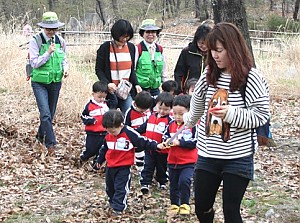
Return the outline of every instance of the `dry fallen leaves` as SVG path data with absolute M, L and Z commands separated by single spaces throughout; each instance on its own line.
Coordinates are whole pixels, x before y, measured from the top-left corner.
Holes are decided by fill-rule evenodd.
M 12 222 L 127 222 L 157 222 L 161 219 L 165 222 L 197 222 L 194 212 L 187 218 L 166 215 L 169 203 L 168 192 L 159 191 L 156 186 L 152 186 L 152 194 L 147 197 L 140 197 L 137 172 L 134 172 L 128 203 L 129 205 L 125 215 L 120 218 L 114 218 L 110 215 L 105 190 L 105 178 L 102 172 L 92 172 L 87 168 L 78 169 L 74 164 L 83 147 L 84 133 L 80 122 L 73 123 L 73 121 L 56 123 L 54 126 L 59 144 L 59 149 L 54 156 L 46 156 L 44 148 L 34 142 L 35 129 L 38 124 L 37 113 L 33 112 L 29 118 L 27 114 L 21 115 L 21 110 L 9 107 L 14 95 L 0 96 L 3 103 L 1 110 L 0 124 L 0 166 L 1 170 L 0 179 L 0 221 L 16 219 Z M 300 218 L 299 211 L 299 180 L 300 168 L 299 155 L 300 137 L 299 105 L 300 99 L 287 100 L 273 99 L 276 104 L 273 108 L 272 123 L 280 123 L 280 128 L 272 128 L 273 135 L 278 146 L 277 148 L 261 148 L 256 154 L 256 179 L 245 194 L 245 200 L 260 199 L 266 203 L 256 201 L 257 213 L 250 212 L 250 204 L 242 206 L 242 212 L 245 222 L 297 222 L 289 217 Z M 276 215 L 271 219 L 264 219 L 264 213 L 256 214 L 268 206 L 274 208 Z M 223 222 L 220 198 L 218 196 L 216 206 L 216 222 Z M 27 111 L 37 111 L 35 106 L 28 103 Z M 288 200 L 281 203 L 271 201 L 277 201 L 279 195 Z M 284 203 L 295 206 L 291 208 L 284 207 Z

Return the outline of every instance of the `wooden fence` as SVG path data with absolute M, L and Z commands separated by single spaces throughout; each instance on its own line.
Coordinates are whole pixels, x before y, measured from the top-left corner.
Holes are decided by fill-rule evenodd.
M 281 53 L 284 47 L 285 47 L 284 38 L 289 37 L 299 36 L 300 33 L 293 33 L 273 32 L 269 31 L 249 30 L 253 50 L 257 51 L 261 54 L 265 52 L 277 53 Z M 105 41 L 111 40 L 110 32 L 106 32 L 100 31 L 99 32 L 93 31 L 62 31 L 61 34 L 66 40 L 69 46 L 95 45 L 99 45 Z M 188 43 L 192 41 L 193 37 L 192 35 L 184 35 L 180 34 L 166 33 L 163 32 L 159 34 L 158 42 L 165 47 L 163 48 L 170 49 L 181 49 L 188 45 Z M 138 43 L 143 39 L 138 35 L 140 34 L 135 34 L 131 42 Z

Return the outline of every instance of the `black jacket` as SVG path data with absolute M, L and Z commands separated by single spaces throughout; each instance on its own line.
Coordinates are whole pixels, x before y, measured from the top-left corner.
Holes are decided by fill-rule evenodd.
M 183 92 L 185 83 L 188 79 L 195 78 L 199 79 L 199 78 L 205 67 L 205 63 L 206 57 L 201 54 L 197 46 L 191 43 L 187 47 L 182 50 L 177 62 L 174 72 L 174 76 L 175 80 L 178 84 L 179 88 L 179 92 Z

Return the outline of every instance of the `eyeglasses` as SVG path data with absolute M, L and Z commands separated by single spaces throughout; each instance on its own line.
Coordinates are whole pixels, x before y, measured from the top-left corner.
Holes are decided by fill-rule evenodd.
M 45 28 L 46 31 L 49 32 L 53 31 L 54 32 L 58 31 L 58 28 Z
M 153 30 L 148 30 L 144 32 L 148 34 L 153 33 L 157 33 L 157 31 Z

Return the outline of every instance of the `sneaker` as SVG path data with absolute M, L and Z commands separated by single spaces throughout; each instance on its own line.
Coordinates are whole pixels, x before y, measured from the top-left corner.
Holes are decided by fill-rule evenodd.
M 189 215 L 191 211 L 191 209 L 189 205 L 187 204 L 182 204 L 181 206 L 180 204 L 179 210 L 179 214 L 184 215 Z
M 159 184 L 159 188 L 162 190 L 167 190 L 167 186 L 164 184 Z
M 112 216 L 115 217 L 121 216 L 122 214 L 122 212 L 114 210 L 112 212 Z
M 173 204 L 169 207 L 168 211 L 173 214 L 178 214 L 180 208 L 178 208 L 180 207 L 174 204 Z
M 87 161 L 82 160 L 81 158 L 77 158 L 75 161 L 75 165 L 77 168 L 81 168 Z
M 142 185 L 141 188 L 141 192 L 144 194 L 148 194 L 149 192 L 149 185 Z

